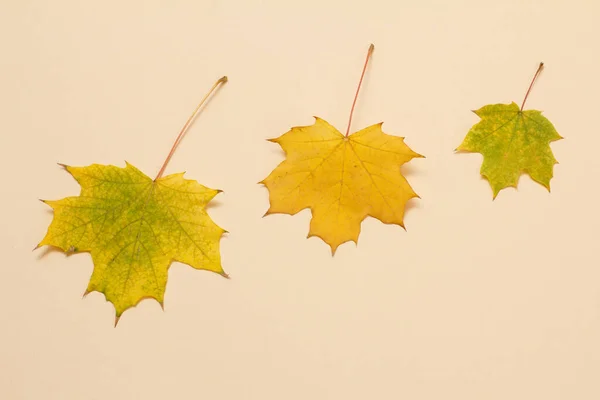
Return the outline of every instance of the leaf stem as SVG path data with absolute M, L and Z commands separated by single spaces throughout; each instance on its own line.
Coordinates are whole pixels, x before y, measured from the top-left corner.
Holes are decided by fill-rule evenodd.
M 350 113 L 347 129 L 345 137 L 348 137 L 349 135 L 352 119 L 354 110 L 362 83 L 366 70 L 369 61 L 374 50 L 374 45 L 370 44 L 364 65 L 360 79 L 358 85 Z
M 177 137 L 171 149 L 162 166 L 155 179 L 155 181 L 162 177 L 167 165 L 172 157 L 177 147 L 181 141 L 185 133 L 192 123 L 195 117 L 198 113 L 200 109 L 214 91 L 222 84 L 227 82 L 228 78 L 224 76 L 217 80 L 208 92 L 202 99 L 183 127 Z
M 540 62 L 539 66 L 530 84 L 523 101 L 521 106 L 520 111 L 523 111 L 524 106 L 531 90 L 537 78 L 543 69 L 545 63 L 541 62 Z

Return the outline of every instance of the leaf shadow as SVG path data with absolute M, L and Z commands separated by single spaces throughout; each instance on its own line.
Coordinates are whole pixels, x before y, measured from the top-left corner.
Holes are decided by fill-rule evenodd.
M 410 177 L 418 176 L 422 175 L 421 171 L 417 168 L 410 164 L 405 164 L 401 166 L 401 173 L 408 181 Z M 406 203 L 405 208 L 405 213 L 413 209 L 417 208 L 417 209 L 422 207 L 422 202 L 420 201 L 420 197 L 416 197 L 411 199 Z
M 221 201 L 217 200 L 212 200 L 206 205 L 205 209 L 208 211 L 212 209 L 222 207 L 223 205 L 223 203 Z
M 37 260 L 41 260 L 45 258 L 51 254 L 59 253 L 65 255 L 66 257 L 70 257 L 71 255 L 75 254 L 74 252 L 68 253 L 66 253 L 62 250 L 58 248 L 51 246 L 46 246 L 41 249 L 37 256 Z
M 413 209 L 418 209 L 422 207 L 421 203 L 414 200 L 419 200 L 419 198 L 413 198 L 408 201 L 405 206 L 405 214 L 409 212 Z
M 407 178 L 410 176 L 416 176 L 421 175 L 421 174 L 418 169 L 418 168 L 413 167 L 415 166 L 407 162 L 407 164 L 405 164 L 400 167 L 402 174 L 403 175 Z

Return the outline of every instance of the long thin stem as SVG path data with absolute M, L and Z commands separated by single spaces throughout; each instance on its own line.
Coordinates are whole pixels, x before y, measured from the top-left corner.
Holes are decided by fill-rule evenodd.
M 223 83 L 227 82 L 228 78 L 224 76 L 217 80 L 208 92 L 202 99 L 183 127 L 177 137 L 171 149 L 162 166 L 155 179 L 155 181 L 159 179 L 163 174 L 165 170 L 167 165 L 172 157 L 177 147 L 181 141 L 185 133 L 192 123 L 195 117 L 198 113 L 200 109 L 214 91 Z
M 520 111 L 523 111 L 524 106 L 531 90 L 538 76 L 541 72 L 543 70 L 544 64 L 543 62 L 540 62 L 539 66 L 530 84 L 523 101 L 521 106 Z
M 362 83 L 366 70 L 369 61 L 372 54 L 374 50 L 374 45 L 370 44 L 362 72 L 358 85 L 350 113 L 347 130 L 345 136 L 348 137 L 349 135 L 352 119 L 354 110 Z

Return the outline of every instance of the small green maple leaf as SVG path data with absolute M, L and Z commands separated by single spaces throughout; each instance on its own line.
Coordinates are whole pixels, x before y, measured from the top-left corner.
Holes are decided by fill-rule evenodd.
M 225 77 L 218 80 L 199 105 L 181 131 L 157 177 L 153 180 L 128 162 L 124 168 L 108 165 L 93 164 L 86 167 L 75 167 L 63 165 L 81 186 L 81 195 L 54 201 L 43 201 L 53 209 L 54 216 L 46 235 L 36 248 L 47 245 L 61 249 L 66 253 L 89 252 L 95 266 L 85 294 L 94 291 L 101 292 L 114 305 L 116 313 L 115 325 L 123 312 L 146 298 L 153 298 L 163 306 L 168 270 L 173 261 L 179 261 L 197 269 L 208 270 L 227 277 L 221 265 L 220 240 L 225 230 L 214 223 L 206 211 L 206 205 L 221 191 L 208 188 L 193 180 L 183 179 L 184 172 L 161 177 L 179 142 L 203 103 L 219 84 L 227 81 Z
M 471 128 L 464 140 L 456 150 L 460 151 L 481 153 L 484 157 L 480 173 L 491 184 L 494 199 L 502 189 L 509 187 L 517 187 L 519 178 L 522 173 L 526 173 L 535 181 L 541 184 L 550 190 L 550 181 L 553 175 L 553 166 L 558 163 L 550 148 L 549 143 L 557 140 L 562 139 L 551 122 L 536 110 L 523 110 L 524 104 L 536 78 L 544 67 L 542 62 L 539 67 L 529 87 L 521 107 L 515 103 L 487 105 L 473 112 L 482 119 Z

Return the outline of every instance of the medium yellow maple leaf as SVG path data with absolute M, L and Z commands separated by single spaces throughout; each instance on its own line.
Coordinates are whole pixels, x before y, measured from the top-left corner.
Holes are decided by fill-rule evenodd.
M 270 207 L 266 214 L 281 213 L 293 215 L 306 208 L 310 208 L 312 213 L 309 236 L 317 236 L 329 244 L 333 254 L 340 244 L 349 241 L 357 242 L 361 223 L 369 215 L 388 224 L 396 224 L 404 227 L 403 219 L 406 202 L 417 195 L 400 171 L 400 166 L 414 158 L 423 156 L 411 150 L 404 142 L 403 138 L 384 134 L 381 128 L 381 123 L 368 127 L 348 136 L 344 135 L 324 120 L 317 117 L 314 125 L 294 128 L 280 137 L 271 141 L 280 144 L 288 157 L 262 182 L 269 190 Z
M 423 156 L 411 150 L 404 142 L 404 138 L 388 135 L 381 130 L 382 122 L 349 135 L 354 109 L 367 66 L 374 49 L 372 43 L 369 48 L 352 106 L 345 136 L 324 120 L 317 117 L 314 125 L 293 128 L 279 138 L 269 140 L 280 145 L 288 157 L 262 181 L 269 191 L 270 206 L 266 214 L 281 213 L 293 215 L 306 208 L 310 208 L 312 215 L 308 237 L 317 236 L 331 246 L 332 256 L 340 244 L 349 241 L 357 243 L 362 221 L 369 215 L 387 224 L 396 224 L 404 227 L 404 212 L 407 201 L 418 196 L 401 173 L 400 166 L 414 158 Z

